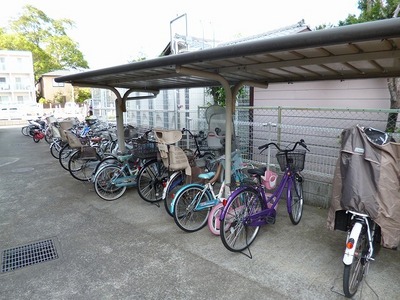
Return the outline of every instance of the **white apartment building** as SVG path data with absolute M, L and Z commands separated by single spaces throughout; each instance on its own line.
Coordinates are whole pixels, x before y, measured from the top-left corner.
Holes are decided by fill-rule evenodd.
M 37 111 L 37 105 L 36 101 L 32 53 L 28 51 L 18 51 L 0 50 L 0 119 L 20 119 Z

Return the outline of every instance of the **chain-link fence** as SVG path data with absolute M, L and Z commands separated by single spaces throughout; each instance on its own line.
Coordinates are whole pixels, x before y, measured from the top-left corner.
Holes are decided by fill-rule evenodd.
M 318 182 L 327 186 L 331 185 L 334 171 L 340 149 L 340 136 L 343 129 L 357 125 L 379 129 L 386 131 L 389 115 L 393 120 L 393 114 L 399 114 L 400 110 L 344 109 L 280 107 L 237 107 L 234 117 L 234 130 L 236 138 L 236 145 L 241 151 L 244 159 L 256 165 L 266 164 L 270 160 L 270 166 L 280 172 L 279 165 L 276 159 L 276 149 L 271 148 L 270 159 L 268 157 L 268 152 L 260 153 L 258 147 L 270 141 L 276 142 L 282 147 L 290 146 L 300 139 L 304 139 L 310 150 L 307 154 L 303 173 L 307 180 Z M 138 127 L 143 126 L 148 128 L 157 127 L 168 129 L 178 129 L 187 128 L 196 133 L 209 130 L 204 114 L 207 107 L 200 107 L 195 110 L 163 111 L 152 111 L 153 121 L 149 121 L 150 111 L 141 110 L 135 114 L 147 115 L 146 122 L 141 124 L 137 122 L 139 118 L 128 119 L 128 123 Z M 325 193 L 330 193 L 330 187 L 321 192 L 320 188 L 310 187 L 310 189 L 317 189 L 314 196 L 309 194 L 311 198 L 320 193 L 319 197 L 330 197 Z M 183 139 L 182 143 L 185 148 L 192 147 L 190 139 Z M 396 141 L 400 139 L 399 133 L 395 132 L 391 135 Z M 323 201 L 322 206 L 327 206 L 327 199 L 320 199 L 315 202 Z M 399 124 L 395 124 L 397 129 Z

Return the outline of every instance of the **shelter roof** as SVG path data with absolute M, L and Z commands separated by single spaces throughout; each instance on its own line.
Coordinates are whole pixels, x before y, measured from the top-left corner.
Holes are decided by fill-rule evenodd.
M 54 80 L 58 82 L 69 82 L 75 85 L 81 86 L 111 88 L 126 88 L 139 91 L 199 87 L 220 86 L 213 76 L 203 76 L 203 74 L 218 75 L 226 79 L 230 85 L 244 84 L 254 86 L 278 82 L 292 82 L 321 80 L 400 77 L 400 18 L 393 18 L 384 20 L 287 35 L 229 45 L 197 51 L 178 54 L 70 75 L 62 76 Z M 190 74 L 182 70 L 193 70 Z

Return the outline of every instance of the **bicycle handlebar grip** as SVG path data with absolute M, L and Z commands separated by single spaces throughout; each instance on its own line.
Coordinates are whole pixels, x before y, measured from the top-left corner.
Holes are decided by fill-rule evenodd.
M 305 142 L 302 138 L 299 143 L 302 147 L 309 151 L 310 151 L 305 143 Z
M 266 148 L 268 148 L 268 143 L 263 145 L 258 147 L 259 150 Z

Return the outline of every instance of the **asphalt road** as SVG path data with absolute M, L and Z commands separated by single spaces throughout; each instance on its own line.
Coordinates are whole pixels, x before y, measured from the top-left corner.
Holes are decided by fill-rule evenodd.
M 226 250 L 218 237 L 212 235 L 207 227 L 195 233 L 186 233 L 180 230 L 162 206 L 158 207 L 142 201 L 133 187 L 123 197 L 115 201 L 107 202 L 97 196 L 91 184 L 77 181 L 50 155 L 49 148 L 44 139 L 36 145 L 31 138 L 21 136 L 20 127 L 10 128 L 0 127 L 0 249 L 3 254 L 20 246 L 31 245 L 43 240 L 51 240 L 54 244 L 55 258 L 11 271 L 0 271 L 0 299 L 225 299 L 342 299 L 342 261 L 345 233 L 329 231 L 326 227 L 327 210 L 306 205 L 302 221 L 296 226 L 292 226 L 284 206 L 280 204 L 276 224 L 263 227 L 251 249 L 252 258 Z M 400 299 L 400 251 L 382 249 L 370 269 L 364 285 L 354 299 Z

